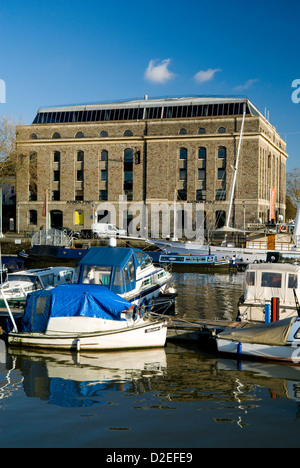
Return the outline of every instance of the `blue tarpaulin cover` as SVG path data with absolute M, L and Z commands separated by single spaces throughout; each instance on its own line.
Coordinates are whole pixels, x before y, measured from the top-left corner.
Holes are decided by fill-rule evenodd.
M 22 332 L 40 332 L 42 333 L 46 331 L 48 321 L 50 317 L 72 317 L 77 316 L 99 318 L 110 320 L 121 320 L 121 312 L 130 308 L 132 304 L 110 290 L 104 286 L 85 284 L 65 284 L 49 290 L 41 290 L 31 293 L 27 297 L 22 324 Z

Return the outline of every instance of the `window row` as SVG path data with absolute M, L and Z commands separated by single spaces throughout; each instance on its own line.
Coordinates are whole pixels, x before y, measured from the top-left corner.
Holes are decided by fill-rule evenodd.
M 219 147 L 218 150 L 218 159 L 226 159 L 227 153 L 227 151 L 225 147 Z M 207 156 L 207 151 L 205 147 L 201 147 L 198 151 L 198 159 L 201 159 L 205 160 Z M 186 148 L 181 148 L 179 152 L 179 159 L 183 160 L 187 159 L 188 155 L 188 152 Z
M 123 134 L 124 137 L 129 137 L 133 136 L 133 132 L 131 130 L 127 129 Z M 52 134 L 52 139 L 60 139 L 62 138 L 60 132 L 56 132 Z M 75 138 L 85 138 L 84 132 L 80 131 L 75 134 Z M 106 131 L 101 131 L 99 135 L 100 138 L 105 138 L 109 136 L 108 132 Z M 219 127 L 217 131 L 218 134 L 226 133 L 226 129 L 223 127 Z M 185 128 L 181 128 L 179 132 L 179 134 L 184 135 L 188 134 L 187 130 Z M 204 134 L 206 133 L 206 129 L 202 127 L 198 130 L 198 134 Z M 30 139 L 38 139 L 37 134 L 33 132 L 30 136 Z
M 226 199 L 226 190 L 224 189 L 217 189 L 215 193 L 215 200 L 218 201 L 225 201 Z M 206 199 L 206 189 L 201 189 L 197 189 L 196 192 L 196 201 L 205 201 Z M 185 189 L 181 189 L 177 191 L 177 200 L 180 201 L 187 201 L 187 190 Z
M 34 119 L 33 124 L 74 123 L 79 122 L 119 121 L 132 120 L 165 119 L 185 118 L 236 115 L 243 115 L 243 110 L 244 102 L 233 102 L 229 103 L 223 103 L 191 105 L 177 105 L 151 107 L 117 108 L 106 109 L 58 111 L 46 112 L 39 111 Z M 249 114 L 251 113 L 249 105 L 246 103 L 246 113 Z

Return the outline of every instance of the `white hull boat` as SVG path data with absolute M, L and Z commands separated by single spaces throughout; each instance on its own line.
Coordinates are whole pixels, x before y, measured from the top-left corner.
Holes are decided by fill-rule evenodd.
M 149 314 L 141 315 L 141 311 L 130 303 L 103 286 L 83 285 L 73 285 L 58 286 L 52 290 L 42 290 L 28 295 L 22 323 L 22 330 L 18 330 L 15 323 L 13 330 L 8 332 L 7 338 L 9 345 L 15 346 L 52 349 L 103 351 L 112 350 L 161 347 L 165 345 L 167 330 L 167 320 L 163 318 L 154 318 Z
M 240 299 L 238 320 L 252 322 L 262 322 L 266 323 L 291 317 L 296 317 L 298 314 L 296 298 L 300 298 L 300 266 L 291 264 L 274 264 L 269 263 L 263 264 L 248 265 L 246 271 L 245 285 L 243 295 Z M 272 312 L 272 305 L 276 298 L 276 305 L 278 310 Z
M 0 286 L 0 308 L 6 307 L 5 302 L 6 301 L 15 306 L 19 307 L 25 305 L 26 298 L 27 294 L 39 289 L 52 288 L 60 285 L 73 283 L 75 270 L 74 268 L 61 266 L 63 267 L 51 267 L 39 269 L 34 269 L 24 270 L 8 274 L 5 282 Z
M 233 330 L 226 330 L 216 336 L 218 352 L 230 355 L 240 358 L 244 357 L 276 361 L 286 362 L 299 365 L 300 361 L 300 320 L 296 316 L 291 318 L 268 324 L 263 324 L 256 326 Z

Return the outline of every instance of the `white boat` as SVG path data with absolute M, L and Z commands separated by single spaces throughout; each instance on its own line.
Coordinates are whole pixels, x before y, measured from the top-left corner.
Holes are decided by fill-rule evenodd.
M 83 350 L 88 350 L 92 351 L 160 347 L 165 345 L 167 330 L 167 318 L 154 318 L 149 314 L 143 314 L 143 309 L 139 309 L 104 286 L 87 284 L 83 285 L 71 284 L 59 286 L 50 290 L 44 289 L 28 295 L 20 332 L 18 329 L 10 311 L 8 309 L 13 325 L 13 330 L 8 332 L 7 337 L 9 345 L 15 346 L 52 349 Z
M 5 282 L 0 286 L 0 308 L 5 307 L 5 300 L 17 307 L 24 306 L 27 294 L 33 291 L 40 289 L 55 287 L 61 284 L 65 284 L 72 283 L 74 280 L 75 269 L 70 267 L 65 267 L 53 267 L 38 269 L 30 269 L 8 274 Z
M 238 329 L 227 329 L 216 336 L 217 346 L 219 352 L 235 356 L 239 358 L 246 357 L 279 361 L 295 364 L 300 364 L 300 318 L 293 317 L 272 323 Z
M 238 319 L 242 321 L 261 322 L 269 323 L 268 322 L 296 316 L 298 315 L 297 297 L 300 299 L 300 265 L 284 263 L 267 263 L 263 264 L 256 264 L 248 266 L 245 273 L 245 283 L 243 295 L 240 299 L 239 304 L 239 312 Z
M 133 304 L 139 305 L 157 297 L 166 290 L 167 285 L 171 279 L 172 275 L 163 268 L 154 266 L 149 255 L 139 249 L 124 248 L 116 247 L 92 247 L 76 266 L 76 275 L 78 279 L 78 284 L 94 284 L 107 286 L 111 290 Z

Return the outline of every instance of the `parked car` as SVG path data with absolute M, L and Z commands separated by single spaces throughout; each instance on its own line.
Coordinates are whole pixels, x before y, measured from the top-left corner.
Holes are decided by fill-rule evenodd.
M 115 225 L 111 224 L 103 223 L 93 223 L 91 226 L 92 234 L 93 232 L 93 237 L 98 238 L 115 237 L 122 236 L 126 236 L 127 234 L 126 230 L 122 230 L 118 229 Z

